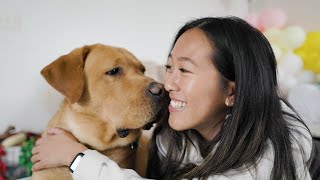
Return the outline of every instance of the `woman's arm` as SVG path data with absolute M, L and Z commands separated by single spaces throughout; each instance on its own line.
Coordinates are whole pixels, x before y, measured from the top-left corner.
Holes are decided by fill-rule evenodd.
M 72 174 L 73 178 L 78 180 L 81 179 L 105 179 L 109 178 L 114 179 L 143 179 L 134 170 L 128 169 L 123 169 L 119 167 L 117 163 L 105 156 L 94 150 L 90 150 L 80 143 L 69 133 L 61 129 L 57 128 L 53 128 L 48 130 L 48 136 L 43 137 L 36 142 L 36 145 L 32 151 L 33 155 L 31 159 L 34 164 L 32 168 L 33 171 L 37 171 L 43 169 L 64 166 L 69 166 L 74 158 L 78 153 L 83 152 L 84 156 L 82 157 L 80 162 L 77 167 Z

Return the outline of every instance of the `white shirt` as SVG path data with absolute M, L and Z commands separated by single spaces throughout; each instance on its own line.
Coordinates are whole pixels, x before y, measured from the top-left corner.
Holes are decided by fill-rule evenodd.
M 83 157 L 78 166 L 72 175 L 75 180 L 96 180 L 115 179 L 119 180 L 124 179 L 126 180 L 131 179 L 146 179 L 139 176 L 134 170 L 121 168 L 112 160 L 94 150 L 86 150 Z M 294 162 L 296 167 L 297 179 L 307 180 L 311 179 L 308 168 L 306 165 L 306 161 L 310 158 L 312 147 L 312 137 L 305 127 L 300 122 L 294 122 L 295 129 L 302 134 L 295 132 L 291 132 L 293 136 L 291 138 Z M 219 175 L 213 175 L 208 178 L 210 180 L 216 179 L 221 180 L 231 180 L 229 179 L 246 180 L 251 179 L 266 180 L 270 179 L 272 169 L 274 160 L 274 154 L 273 147 L 270 141 L 267 141 L 267 146 L 261 158 L 256 167 L 251 167 L 245 171 L 230 170 L 223 174 Z M 198 164 L 202 162 L 203 158 L 200 153 L 198 144 L 195 142 L 195 148 L 192 144 L 187 144 L 186 158 L 184 159 L 184 163 L 191 163 Z M 161 135 L 157 135 L 156 141 L 159 151 L 163 157 L 166 155 L 166 145 L 161 139 Z M 302 149 L 298 148 L 300 143 Z

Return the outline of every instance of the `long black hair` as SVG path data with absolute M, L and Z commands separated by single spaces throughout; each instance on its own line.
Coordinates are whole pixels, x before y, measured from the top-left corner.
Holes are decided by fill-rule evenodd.
M 270 140 L 274 150 L 274 161 L 271 178 L 275 180 L 282 179 L 296 179 L 296 173 L 290 138 L 292 129 L 286 117 L 302 122 L 305 126 L 300 117 L 295 114 L 283 111 L 281 104 L 282 100 L 291 108 L 289 104 L 279 97 L 277 82 L 277 72 L 275 56 L 268 41 L 260 31 L 254 28 L 240 18 L 234 17 L 208 17 L 191 21 L 185 24 L 178 32 L 173 42 L 172 49 L 180 36 L 185 32 L 193 28 L 197 28 L 203 31 L 212 45 L 212 60 L 213 64 L 220 74 L 221 86 L 225 90 L 229 81 L 235 82 L 235 98 L 234 105 L 230 111 L 231 115 L 226 119 L 220 132 L 206 148 L 209 148 L 209 152 L 204 158 L 202 165 L 187 165 L 180 167 L 186 152 L 186 148 L 182 145 L 188 141 L 193 143 L 187 134 L 194 133 L 194 130 L 189 130 L 178 132 L 169 127 L 167 120 L 162 121 L 162 124 L 156 129 L 151 152 L 150 164 L 148 172 L 152 171 L 150 167 L 154 168 L 158 167 L 158 172 L 154 177 L 162 179 L 183 178 L 189 179 L 199 177 L 206 178 L 214 174 L 220 174 L 232 169 L 240 169 L 244 167 L 254 166 L 264 152 L 267 140 Z M 166 156 L 161 161 L 157 160 L 157 149 L 155 143 L 156 134 L 161 133 L 163 141 L 169 142 Z

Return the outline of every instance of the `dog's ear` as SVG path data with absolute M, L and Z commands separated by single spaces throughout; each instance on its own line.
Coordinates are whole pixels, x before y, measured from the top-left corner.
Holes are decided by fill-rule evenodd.
M 84 87 L 84 77 L 83 72 L 85 60 L 90 50 L 89 46 L 83 46 L 85 47 L 75 49 L 68 54 L 60 57 L 56 60 L 51 63 L 41 70 L 42 75 L 50 85 L 65 96 L 70 103 L 74 103 L 79 101 L 82 95 Z

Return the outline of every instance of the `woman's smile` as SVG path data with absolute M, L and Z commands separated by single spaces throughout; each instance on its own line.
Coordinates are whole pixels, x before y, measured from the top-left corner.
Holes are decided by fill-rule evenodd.
M 186 102 L 178 100 L 171 100 L 169 106 L 169 111 L 172 112 L 176 112 L 184 110 L 187 104 Z

